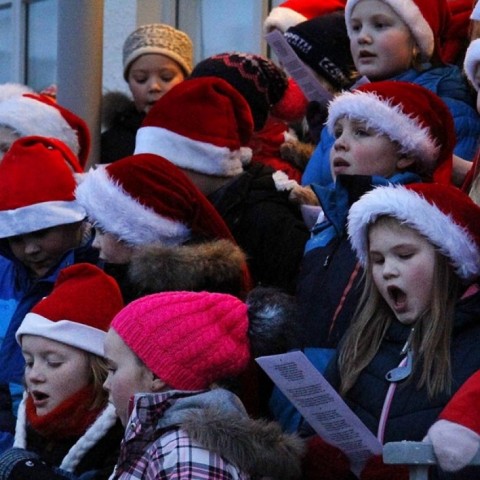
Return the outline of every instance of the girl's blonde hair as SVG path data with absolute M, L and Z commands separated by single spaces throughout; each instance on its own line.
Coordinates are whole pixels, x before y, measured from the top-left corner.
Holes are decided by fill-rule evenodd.
M 441 393 L 450 391 L 452 379 L 451 374 L 450 342 L 454 319 L 454 307 L 459 295 L 461 283 L 447 257 L 436 251 L 433 278 L 431 307 L 416 322 L 412 338 L 413 360 L 413 370 L 409 380 L 415 375 L 418 379 L 417 388 L 426 387 L 430 399 Z M 361 373 L 374 358 L 391 324 L 396 320 L 394 314 L 379 292 L 372 279 L 372 265 L 368 258 L 365 273 L 365 285 L 355 318 L 345 335 L 344 340 L 340 348 L 338 363 L 341 381 L 340 386 L 340 395 L 345 395 L 353 386 Z M 381 222 L 386 225 L 402 223 L 392 217 L 382 216 L 369 226 Z
M 108 375 L 107 362 L 104 358 L 89 352 L 84 353 L 88 359 L 91 372 L 91 382 L 94 392 L 94 396 L 90 408 L 91 410 L 104 407 L 108 401 L 108 394 L 103 387 L 103 385 Z

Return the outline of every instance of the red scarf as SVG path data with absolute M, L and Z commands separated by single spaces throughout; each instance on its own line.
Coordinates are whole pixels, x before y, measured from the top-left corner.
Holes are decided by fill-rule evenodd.
M 94 397 L 93 385 L 90 385 L 85 387 L 71 396 L 46 415 L 38 416 L 31 396 L 29 395 L 26 402 L 26 417 L 30 426 L 42 436 L 50 440 L 57 440 L 69 437 L 78 437 L 83 435 L 91 424 L 94 422 L 103 408 L 89 409 Z

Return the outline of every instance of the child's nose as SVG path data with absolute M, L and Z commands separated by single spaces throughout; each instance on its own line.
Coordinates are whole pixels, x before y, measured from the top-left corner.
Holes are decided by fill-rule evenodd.
M 394 262 L 386 260 L 384 261 L 383 270 L 383 276 L 386 280 L 387 279 L 391 278 L 397 275 L 397 270 Z
M 39 382 L 44 381 L 45 378 L 42 370 L 39 365 L 35 363 L 30 367 L 29 367 L 27 373 L 26 371 L 26 376 L 30 382 L 34 382 L 35 383 Z
M 357 32 L 357 42 L 360 44 L 371 43 L 372 38 L 367 28 L 363 27 Z
M 36 240 L 32 239 L 30 239 L 25 241 L 24 246 L 24 250 L 25 254 L 30 255 L 37 253 L 41 250 Z
M 162 89 L 162 84 L 159 78 L 154 77 L 150 79 L 149 84 L 149 91 L 161 91 Z
M 339 135 L 335 140 L 333 147 L 336 150 L 344 150 L 348 148 L 348 142 L 346 141 L 346 137 L 344 133 L 343 133 Z

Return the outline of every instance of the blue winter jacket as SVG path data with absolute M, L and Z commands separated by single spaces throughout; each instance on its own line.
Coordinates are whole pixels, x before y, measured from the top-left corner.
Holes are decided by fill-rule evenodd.
M 92 248 L 93 237 L 81 246 L 66 253 L 57 266 L 53 268 L 43 277 L 39 279 L 32 279 L 24 265 L 15 258 L 5 242 L 0 242 L 0 359 L 1 364 L 0 375 L 0 385 L 8 385 L 13 403 L 13 415 L 16 412 L 23 393 L 22 381 L 24 372 L 24 360 L 19 346 L 15 338 L 15 334 L 25 315 L 44 297 L 49 294 L 60 271 L 64 268 L 77 263 L 85 262 L 98 264 L 98 251 Z M 2 397 L 8 394 L 8 389 L 0 389 L 0 407 L 8 406 L 10 402 Z M 0 451 L 2 440 L 1 433 L 9 430 L 9 425 L 0 422 Z M 0 420 L 3 414 L 8 419 L 8 412 L 0 411 Z
M 453 116 L 457 141 L 454 152 L 458 156 L 466 160 L 472 160 L 476 152 L 480 133 L 480 119 L 475 106 L 475 98 L 470 90 L 466 81 L 463 77 L 460 69 L 456 66 L 449 65 L 430 69 L 422 72 L 411 69 L 389 80 L 393 80 L 413 83 L 423 86 L 436 94 L 445 102 Z M 302 185 L 309 185 L 315 183 L 326 185 L 332 183 L 329 161 L 330 150 L 334 142 L 334 137 L 328 132 L 327 128 L 323 128 L 319 142 L 305 169 L 302 179 Z

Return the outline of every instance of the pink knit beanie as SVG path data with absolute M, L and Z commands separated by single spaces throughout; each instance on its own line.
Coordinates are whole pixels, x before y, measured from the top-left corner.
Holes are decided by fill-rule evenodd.
M 113 320 L 111 326 L 129 347 L 146 365 L 155 374 L 172 388 L 182 390 L 198 390 L 206 388 L 215 381 L 240 374 L 247 366 L 249 359 L 248 322 L 247 305 L 232 295 L 204 292 L 164 292 L 143 297 L 131 303 L 118 313 Z

